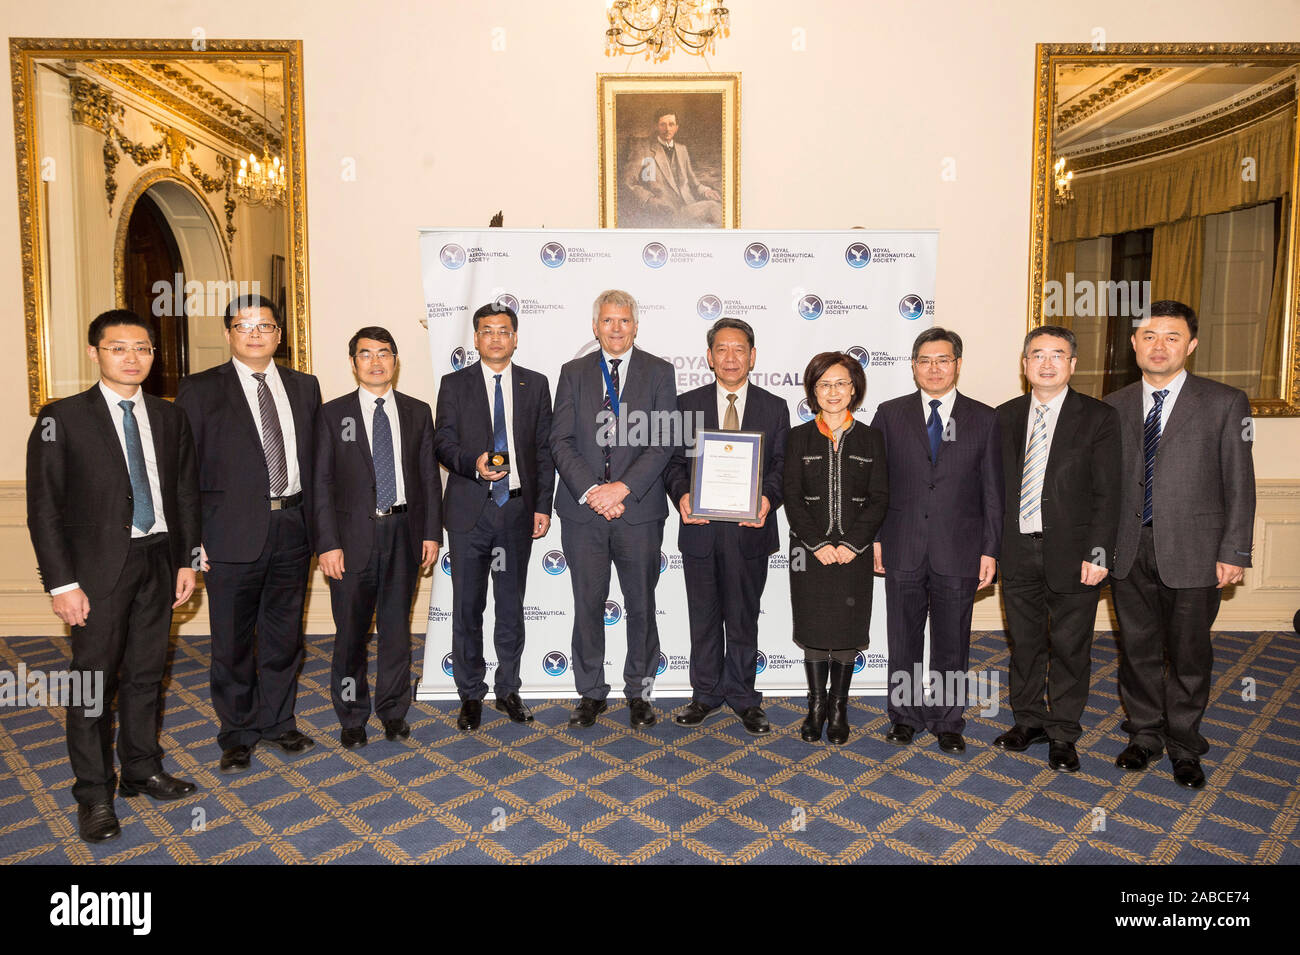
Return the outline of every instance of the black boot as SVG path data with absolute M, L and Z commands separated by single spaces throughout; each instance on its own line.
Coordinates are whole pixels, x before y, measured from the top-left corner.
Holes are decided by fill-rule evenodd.
M 836 744 L 843 744 L 848 740 L 850 729 L 847 717 L 848 696 L 853 674 L 853 664 L 830 661 L 829 707 L 827 733 L 827 740 Z
M 805 660 L 804 665 L 809 688 L 808 698 L 809 712 L 801 727 L 801 739 L 810 742 L 817 742 L 821 740 L 823 729 L 827 719 L 827 683 L 830 664 L 828 660 L 811 661 Z

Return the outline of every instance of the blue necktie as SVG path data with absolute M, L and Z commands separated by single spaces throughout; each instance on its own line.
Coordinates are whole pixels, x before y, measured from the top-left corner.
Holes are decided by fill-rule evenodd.
M 494 451 L 508 451 L 508 442 L 506 426 L 506 418 L 503 394 L 501 384 L 501 374 L 494 375 L 495 384 L 493 428 Z M 503 507 L 509 498 L 509 477 L 491 483 L 491 497 L 498 507 Z
M 155 523 L 155 512 L 150 489 L 139 427 L 133 412 L 134 406 L 133 401 L 123 400 L 118 403 L 123 410 L 123 429 L 127 454 L 127 461 L 132 490 L 133 504 L 133 526 L 146 534 Z
M 604 482 L 608 483 L 611 479 L 612 450 L 613 440 L 616 430 L 617 403 L 621 389 L 618 367 L 622 359 L 615 358 L 609 361 L 610 383 L 612 384 L 613 396 L 611 397 L 610 390 L 607 386 L 602 407 L 604 411 L 609 411 L 613 412 L 608 430 L 609 437 L 603 447 Z
M 390 422 L 383 406 L 385 399 L 377 398 L 375 404 L 372 427 L 372 453 L 376 483 L 376 508 L 380 511 L 387 511 L 396 503 L 396 487 L 393 442 Z
M 1161 434 L 1161 419 L 1163 400 L 1168 394 L 1168 389 L 1152 392 L 1153 404 L 1144 422 L 1144 487 L 1143 526 L 1151 525 L 1153 516 L 1153 501 L 1152 494 L 1154 463 Z
M 939 411 L 941 403 L 940 399 L 932 399 L 929 403 L 931 410 L 927 423 L 932 462 L 936 462 L 943 435 L 943 427 Z

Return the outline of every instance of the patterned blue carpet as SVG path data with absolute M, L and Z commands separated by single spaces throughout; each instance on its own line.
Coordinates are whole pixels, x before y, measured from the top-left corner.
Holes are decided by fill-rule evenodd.
M 248 774 L 221 776 L 208 688 L 208 638 L 178 638 L 168 684 L 162 739 L 169 771 L 198 782 L 201 791 L 180 802 L 117 798 L 122 838 L 93 848 L 78 839 L 60 709 L 0 708 L 0 863 L 667 863 L 1299 863 L 1300 859 L 1300 641 L 1294 633 L 1216 633 L 1215 682 L 1203 731 L 1213 747 L 1204 764 L 1210 782 L 1198 793 L 1173 784 L 1167 760 L 1143 773 L 1122 773 L 1111 762 L 1126 742 L 1115 684 L 1116 650 L 1112 634 L 1099 634 L 1094 648 L 1094 685 L 1080 743 L 1082 771 L 1073 777 L 1048 770 L 1041 745 L 1024 754 L 1002 753 L 989 744 L 1010 722 L 1009 708 L 989 719 L 970 709 L 966 755 L 944 755 L 930 736 L 904 750 L 885 743 L 882 698 L 854 699 L 848 746 L 809 745 L 798 739 L 802 700 L 768 700 L 774 735 L 757 740 L 746 735 L 734 716 L 716 717 L 695 731 L 680 730 L 662 717 L 682 700 L 656 700 L 661 721 L 647 731 L 631 731 L 621 702 L 588 731 L 569 730 L 570 699 L 534 703 L 537 723 L 520 727 L 487 708 L 481 730 L 469 736 L 455 730 L 455 703 L 414 703 L 411 740 L 389 744 L 373 719 L 367 748 L 342 749 L 327 690 L 331 636 L 310 636 L 298 707 L 299 726 L 319 744 L 300 758 L 259 747 Z M 0 669 L 67 667 L 66 638 L 0 639 Z M 1006 671 L 1007 647 L 1000 632 L 974 636 L 970 667 Z M 1242 700 L 1246 679 L 1254 680 L 1255 700 Z M 413 659 L 423 657 L 418 634 Z

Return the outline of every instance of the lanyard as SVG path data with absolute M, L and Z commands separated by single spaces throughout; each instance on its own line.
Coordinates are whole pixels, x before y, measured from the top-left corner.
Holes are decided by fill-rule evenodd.
M 605 384 L 607 395 L 609 397 L 614 416 L 616 420 L 619 413 L 619 396 L 614 386 L 602 348 L 600 352 L 600 365 Z

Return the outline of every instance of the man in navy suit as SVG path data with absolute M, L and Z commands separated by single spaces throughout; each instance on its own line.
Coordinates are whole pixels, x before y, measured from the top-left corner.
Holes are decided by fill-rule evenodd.
M 490 574 L 494 593 L 494 645 L 498 663 L 494 680 L 495 707 L 517 723 L 531 722 L 534 716 L 520 698 L 520 664 L 525 638 L 523 603 L 532 541 L 545 535 L 550 527 L 555 473 L 550 448 L 552 409 L 547 377 L 512 363 L 518 340 L 518 316 L 510 307 L 491 303 L 478 309 L 472 319 L 480 362 L 443 377 L 438 392 L 435 453 L 449 472 L 446 499 L 453 589 L 452 640 L 453 674 L 462 703 L 457 726 L 464 731 L 478 728 L 486 689 L 482 625 Z M 505 464 L 493 467 L 488 457 L 505 453 Z
M 580 698 L 569 725 L 589 728 L 605 708 L 610 685 L 604 680 L 605 604 L 608 597 L 611 561 L 617 570 L 626 605 L 627 651 L 624 669 L 624 693 L 629 702 L 629 722 L 634 728 L 652 725 L 656 719 L 649 701 L 658 664 L 659 645 L 654 595 L 659 575 L 659 556 L 667 507 L 663 475 L 675 446 L 670 426 L 677 407 L 672 364 L 633 346 L 638 326 L 635 298 L 623 290 L 602 291 L 593 304 L 593 331 L 600 348 L 563 365 L 557 387 L 552 432 L 552 455 L 561 480 L 556 493 L 556 511 L 562 520 L 561 539 L 574 591 L 573 669 Z
M 366 639 L 372 617 L 376 617 L 378 661 L 375 708 L 389 742 L 411 735 L 405 716 L 410 704 L 411 639 L 410 614 L 419 574 L 436 560 L 442 536 L 440 517 L 441 481 L 433 450 L 432 414 L 429 405 L 392 388 L 399 364 L 396 342 L 386 328 L 371 326 L 360 329 L 349 341 L 349 355 L 359 388 L 325 404 L 318 417 L 315 444 L 313 523 L 321 570 L 328 580 L 336 632 L 331 671 L 331 697 L 341 725 L 340 742 L 349 749 L 367 744 L 366 722 L 371 712 L 366 663 Z
M 784 449 L 789 427 L 789 412 L 785 401 L 747 380 L 756 360 L 753 328 L 743 320 L 723 317 L 707 331 L 707 360 L 717 380 L 679 396 L 677 403 L 683 419 L 706 429 L 758 431 L 764 434 L 761 504 L 757 522 L 732 523 L 692 517 L 690 440 L 675 452 L 665 477 L 670 501 L 678 508 L 681 518 L 678 543 L 683 559 L 691 639 L 690 677 L 693 693 L 691 702 L 672 718 L 678 726 L 696 727 L 725 703 L 738 714 L 746 731 L 752 735 L 767 735 L 772 729 L 761 707 L 761 694 L 755 690 L 759 607 L 767 576 L 768 556 L 780 549 L 776 511 L 783 500 Z
M 233 360 L 181 380 L 175 402 L 189 417 L 198 456 L 202 513 L 202 557 L 211 628 L 211 690 L 214 710 L 220 722 L 221 772 L 248 770 L 253 747 L 263 741 L 293 755 L 309 749 L 315 742 L 297 729 L 294 712 L 303 653 L 302 618 L 312 550 L 311 537 L 313 442 L 321 399 L 317 378 L 276 365 L 273 358 L 284 328 L 278 309 L 269 298 L 250 294 L 233 299 L 223 315 Z
M 874 548 L 876 572 L 886 574 L 890 728 L 885 739 L 902 746 L 910 744 L 917 729 L 930 729 L 945 752 L 963 753 L 964 707 L 971 621 L 975 591 L 993 583 L 1001 539 L 1004 508 L 1000 429 L 994 409 L 956 392 L 962 357 L 962 340 L 956 333 L 936 326 L 920 333 L 913 344 L 912 365 L 919 391 L 881 403 L 871 424 L 885 435 L 889 471 L 890 507 Z M 930 624 L 930 670 L 938 673 L 938 686 L 927 694 L 922 665 L 927 616 Z

